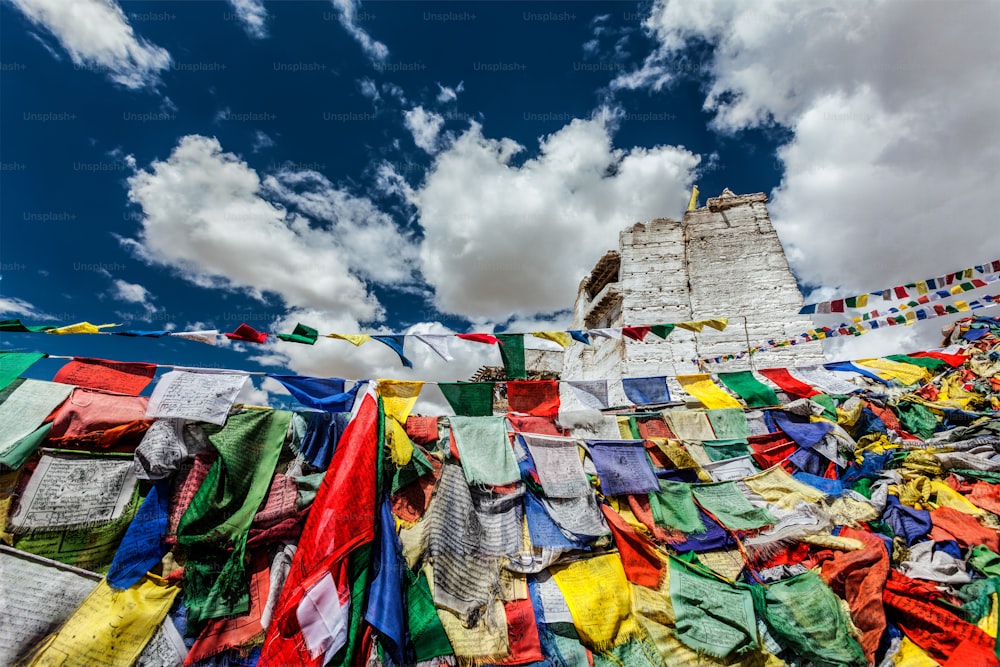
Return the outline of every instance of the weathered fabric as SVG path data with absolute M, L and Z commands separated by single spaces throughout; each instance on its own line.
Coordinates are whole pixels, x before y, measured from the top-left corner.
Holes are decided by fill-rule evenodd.
M 665 376 L 654 376 L 652 377 L 622 378 L 622 388 L 629 401 L 638 406 L 656 404 L 667 403 L 671 400 Z
M 78 358 L 63 365 L 55 375 L 52 381 L 83 387 L 136 396 L 149 384 L 155 374 L 157 368 L 155 364 L 110 361 L 101 359 Z
M 189 551 L 186 565 L 184 597 L 188 608 L 189 627 L 198 627 L 206 620 L 248 611 L 249 584 L 245 569 L 245 548 L 249 529 L 257 509 L 266 496 L 291 417 L 291 412 L 269 410 L 250 410 L 231 415 L 224 428 L 208 435 L 219 455 L 181 518 L 177 528 L 177 542 Z
M 666 410 L 662 413 L 665 421 L 673 433 L 681 440 L 698 442 L 700 441 L 717 439 L 705 412 L 700 410 Z
M 433 499 L 424 520 L 428 522 L 426 554 L 434 568 L 433 595 L 436 604 L 455 613 L 467 625 L 474 624 L 489 608 L 499 594 L 499 580 L 500 558 L 483 553 L 481 541 L 484 529 L 474 508 L 472 496 L 460 466 L 456 464 L 445 464 Z
M 552 498 L 575 498 L 591 492 L 591 488 L 585 474 L 580 456 L 578 441 L 574 439 L 526 434 L 520 434 L 533 460 L 539 479 L 547 497 Z
M 27 665 L 33 667 L 68 664 L 84 667 L 131 667 L 160 625 L 179 591 L 179 587 L 161 578 L 147 576 L 134 587 L 121 591 L 115 591 L 102 580 L 57 632 L 42 643 Z
M 466 417 L 454 416 L 449 420 L 463 471 L 469 484 L 484 484 L 500 486 L 520 480 L 520 475 L 507 432 L 504 417 Z
M 444 628 L 436 611 L 427 579 L 422 570 L 415 577 L 409 570 L 407 574 L 408 584 L 406 595 L 407 607 L 406 611 L 407 619 L 406 625 L 409 634 L 414 660 L 420 662 L 441 656 L 450 655 L 454 653 Z
M 754 507 L 733 482 L 720 482 L 720 483 L 692 485 L 691 490 L 697 503 L 728 528 L 732 530 L 755 530 L 774 523 L 774 518 L 763 508 Z
M 269 376 L 282 384 L 296 400 L 308 407 L 323 411 L 336 413 L 350 411 L 353 405 L 362 383 L 357 383 L 349 390 L 345 392 L 345 380 L 337 378 L 317 378 L 313 377 L 269 374 Z
M 774 634 L 792 648 L 796 655 L 809 660 L 818 667 L 866 667 L 868 661 L 862 648 L 850 633 L 846 617 L 836 596 L 817 574 L 812 571 L 785 580 L 754 588 L 755 600 L 758 611 Z
M 722 659 L 756 649 L 758 645 L 753 599 L 746 585 L 728 583 L 673 556 L 669 560 L 669 588 L 678 639 L 690 648 L 716 658 Z
M 507 378 L 520 380 L 526 378 L 527 374 L 525 364 L 524 334 L 496 334 L 496 337 L 499 342 L 501 357 Z
M 0 391 L 9 385 L 36 362 L 45 356 L 43 353 L 31 352 L 18 352 L 4 351 L 0 353 Z
M 491 416 L 495 383 L 489 382 L 473 383 L 469 382 L 439 382 L 438 387 L 456 415 L 471 417 Z
M 779 401 L 773 389 L 762 383 L 754 377 L 751 371 L 736 371 L 732 372 L 718 373 L 717 376 L 723 384 L 743 399 L 749 407 L 765 407 L 778 405 Z
M 9 531 L 16 534 L 102 526 L 120 518 L 135 496 L 136 484 L 131 461 L 126 458 L 106 456 L 74 456 L 44 454 L 41 458 L 8 522 Z
M 404 465 L 409 462 L 413 451 L 413 444 L 405 430 L 405 423 L 408 416 L 416 402 L 424 383 L 420 382 L 408 382 L 393 380 L 378 380 L 377 389 L 384 412 L 385 443 L 389 450 L 393 462 L 398 465 Z
M 607 380 L 566 380 L 561 383 L 568 386 L 575 392 L 577 397 L 586 407 L 594 409 L 601 409 L 609 407 L 608 396 L 608 387 Z
M 163 542 L 167 531 L 169 503 L 167 483 L 161 482 L 152 486 L 120 543 L 105 579 L 112 588 L 119 589 L 129 588 L 137 583 L 144 575 L 158 564 L 170 547 Z
M 657 525 L 679 531 L 686 534 L 699 533 L 704 533 L 706 529 L 700 518 L 699 513 L 694 501 L 691 484 L 664 480 L 659 480 L 659 490 L 648 494 L 649 502 L 653 517 Z
M 638 440 L 588 441 L 591 456 L 599 478 L 602 492 L 607 495 L 641 494 L 657 490 L 658 484 L 645 452 L 643 441 Z
M 744 439 L 751 435 L 744 410 L 740 408 L 728 408 L 726 409 L 711 409 L 706 412 L 717 440 Z
M 42 438 L 34 437 L 42 423 L 55 409 L 67 399 L 75 389 L 71 386 L 29 379 L 25 379 L 14 389 L 0 405 L 0 461 L 6 468 L 19 468 L 41 443 Z M 44 427 L 45 431 L 42 436 L 47 435 L 51 427 Z
M 572 615 L 574 625 L 583 644 L 594 651 L 606 651 L 627 641 L 641 632 L 638 623 L 631 613 L 631 596 L 627 578 L 620 559 L 614 554 L 607 554 L 553 566 L 550 570 L 552 578 L 558 586 Z
M 609 533 L 608 529 L 599 510 L 593 493 L 589 493 L 575 498 L 542 498 L 541 502 L 549 515 L 562 531 L 576 540 L 591 541 Z
M 221 425 L 225 423 L 229 410 L 248 377 L 245 373 L 223 372 L 197 372 L 189 370 L 174 370 L 162 375 L 149 398 L 145 418 L 179 418 Z
M 666 559 L 658 554 L 650 543 L 630 526 L 615 512 L 608 506 L 602 504 L 601 509 L 612 533 L 627 579 L 632 583 L 656 589 L 662 580 L 666 569 Z
M 545 417 L 552 417 L 558 414 L 559 406 L 559 382 L 551 380 L 533 380 L 531 381 L 510 381 L 506 383 L 508 403 L 510 411 Z

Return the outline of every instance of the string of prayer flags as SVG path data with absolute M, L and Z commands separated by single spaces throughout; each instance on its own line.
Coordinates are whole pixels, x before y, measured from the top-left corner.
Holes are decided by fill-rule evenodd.
M 117 362 L 100 359 L 82 358 L 75 358 L 60 368 L 52 380 L 56 382 L 136 396 L 149 384 L 156 372 L 157 367 L 153 364 L 130 362 Z
M 649 328 L 652 333 L 660 338 L 665 339 L 673 332 L 675 325 L 670 323 L 660 324 L 653 325 Z
M 174 370 L 162 375 L 150 397 L 146 413 L 146 418 L 179 418 L 221 425 L 225 423 L 228 413 L 236 398 L 249 376 L 244 373 L 232 373 L 200 372 L 193 370 Z
M 334 413 L 349 412 L 355 401 L 357 393 L 365 381 L 359 381 L 349 390 L 345 392 L 345 380 L 337 378 L 319 378 L 304 376 L 297 376 L 268 374 L 268 377 L 275 379 L 285 387 L 294 398 L 307 407 Z
M 692 375 L 680 375 L 676 378 L 684 390 L 702 403 L 705 407 L 710 409 L 742 407 L 738 401 L 715 385 L 708 374 L 694 374 Z
M 568 332 L 572 339 L 582 343 L 586 345 L 591 345 L 589 333 L 581 330 L 569 330 Z
M 532 381 L 510 381 L 506 382 L 508 404 L 511 412 L 518 412 L 541 417 L 552 417 L 557 416 L 560 404 L 559 395 L 559 382 L 552 380 L 534 380 Z
M 622 334 L 624 337 L 642 342 L 646 336 L 651 331 L 651 327 L 647 326 L 629 326 L 627 327 L 622 327 Z
M 438 386 L 445 398 L 456 415 L 473 417 L 493 415 L 493 400 L 495 383 L 489 382 L 439 382 Z
M 358 347 L 372 339 L 371 335 L 365 334 L 354 334 L 330 333 L 324 337 L 330 338 L 344 340 L 349 342 L 355 346 Z
M 288 342 L 293 342 L 311 345 L 315 344 L 318 337 L 318 330 L 298 322 L 291 333 L 280 333 L 276 334 L 279 339 Z
M 416 402 L 424 383 L 407 381 L 391 380 L 379 380 L 377 384 L 377 391 L 385 417 L 385 443 L 391 454 L 393 462 L 399 465 L 404 465 L 409 462 L 413 453 L 413 445 L 405 429 L 405 423 Z
M 399 357 L 402 364 L 407 368 L 413 368 L 413 363 L 404 354 L 403 348 L 405 337 L 401 335 L 374 335 L 372 338 L 384 344 L 394 351 Z
M 804 305 L 800 310 L 799 314 L 811 314 L 829 312 L 843 312 L 843 307 L 859 308 L 867 305 L 867 299 L 869 295 L 879 295 L 882 299 L 888 301 L 894 297 L 902 299 L 915 295 L 926 295 L 931 290 L 943 289 L 961 281 L 972 279 L 975 274 L 992 277 L 988 274 L 1000 273 L 1000 260 L 994 260 L 985 264 L 965 268 L 958 271 L 931 278 L 927 278 L 896 286 L 844 298 Z M 839 310 L 834 310 L 834 304 L 839 301 Z M 985 278 L 979 282 L 986 282 Z
M 9 385 L 36 362 L 45 356 L 43 353 L 23 352 L 13 352 L 5 351 L 0 353 L 0 391 Z
M 245 323 L 241 323 L 234 332 L 224 334 L 226 338 L 233 340 L 262 344 L 266 341 L 268 334 L 264 332 L 260 332 Z
M 669 403 L 671 400 L 665 376 L 656 376 L 652 377 L 622 378 L 621 382 L 624 393 L 629 400 L 636 405 L 644 405 Z
M 750 371 L 723 372 L 717 373 L 717 377 L 724 385 L 743 399 L 749 407 L 768 407 L 778 405 L 779 401 L 773 389 L 757 380 Z
M 520 480 L 520 472 L 507 434 L 505 417 L 501 416 L 464 417 L 456 416 L 449 419 L 451 430 L 466 480 L 471 485 L 483 485 L 502 486 Z
M 508 379 L 526 379 L 527 375 L 525 364 L 524 337 L 522 334 L 497 334 L 496 338 L 499 344 L 502 361 Z
M 440 357 L 447 362 L 453 361 L 454 357 L 450 354 L 448 342 L 451 336 L 443 334 L 411 334 L 417 339 L 429 347 Z
M 620 440 L 616 441 L 598 440 L 587 441 L 603 494 L 609 495 L 643 494 L 659 489 L 657 481 L 646 455 L 645 448 L 642 440 Z

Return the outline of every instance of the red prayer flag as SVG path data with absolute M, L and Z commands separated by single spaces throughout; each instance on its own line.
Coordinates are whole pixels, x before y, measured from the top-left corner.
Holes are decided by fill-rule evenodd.
M 490 334 L 480 333 L 471 333 L 469 334 L 455 334 L 458 338 L 486 344 L 498 344 L 500 340 Z
M 520 412 L 536 416 L 549 417 L 557 415 L 560 403 L 558 381 L 552 380 L 533 380 L 529 381 L 506 381 L 508 403 L 510 412 Z
M 845 312 L 845 306 L 844 299 L 836 299 L 831 301 L 830 306 L 830 312 L 835 313 L 841 313 Z
M 649 542 L 638 533 L 608 506 L 602 504 L 601 509 L 612 533 L 628 581 L 653 589 L 659 588 L 665 569 L 665 563 Z
M 622 335 L 633 340 L 643 341 L 644 337 L 651 331 L 651 327 L 647 326 L 633 326 L 629 327 L 622 327 Z
M 257 331 L 243 322 L 234 332 L 223 334 L 230 339 L 261 344 L 264 343 L 268 335 L 267 333 Z
M 306 645 L 297 620 L 298 607 L 306 592 L 326 577 L 331 576 L 340 586 L 351 552 L 374 540 L 377 510 L 376 487 L 377 466 L 379 461 L 379 412 L 376 400 L 370 393 L 364 397 L 360 410 L 345 429 L 323 481 L 316 496 L 265 639 L 259 663 L 260 667 L 294 665 L 320 667 L 324 656 L 312 657 Z
M 154 364 L 110 361 L 101 359 L 77 357 L 60 368 L 52 380 L 56 382 L 136 396 L 148 385 L 155 374 L 157 366 Z
M 905 286 L 897 286 L 893 289 L 897 298 L 902 299 L 907 298 L 909 295 Z
M 545 660 L 542 652 L 538 628 L 531 599 L 527 598 L 519 600 L 505 601 L 504 606 L 507 624 L 509 647 L 509 655 L 504 661 L 496 664 L 505 666 L 531 664 Z
M 787 369 L 781 368 L 775 369 L 760 369 L 758 372 L 771 381 L 784 391 L 798 398 L 809 398 L 823 392 L 821 392 L 793 377 Z

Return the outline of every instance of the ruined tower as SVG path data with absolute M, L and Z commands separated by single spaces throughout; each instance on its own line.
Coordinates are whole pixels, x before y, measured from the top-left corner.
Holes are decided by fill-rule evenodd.
M 681 222 L 665 218 L 637 224 L 619 233 L 619 249 L 606 253 L 581 283 L 575 304 L 572 329 L 585 329 L 641 325 L 729 317 L 729 325 L 722 333 L 706 328 L 699 334 L 677 329 L 664 341 L 650 334 L 644 342 L 595 338 L 591 346 L 572 345 L 565 354 L 562 379 L 583 379 L 687 374 L 699 372 L 692 360 L 738 352 L 752 345 L 790 338 L 815 326 L 808 316 L 797 314 L 803 301 L 766 208 L 766 194 L 760 193 L 736 196 L 727 189 L 718 197 L 708 199 L 707 206 L 686 212 Z M 767 351 L 756 356 L 753 363 L 758 367 L 778 367 L 822 363 L 824 359 L 820 342 L 808 342 L 794 346 Z M 734 370 L 751 368 L 749 358 L 712 367 L 717 370 Z

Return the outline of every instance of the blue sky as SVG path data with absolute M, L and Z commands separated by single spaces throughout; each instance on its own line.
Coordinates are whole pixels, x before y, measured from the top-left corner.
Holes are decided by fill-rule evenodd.
M 987 28 L 1000 24 L 1000 5 L 989 2 L 726 2 L 352 2 L 348 0 L 76 1 L 8 0 L 0 3 L 0 264 L 0 303 L 6 316 L 38 323 L 115 322 L 146 329 L 234 329 L 242 320 L 263 331 L 288 331 L 299 320 L 326 332 L 431 332 L 565 327 L 579 280 L 629 223 L 681 215 L 693 182 L 709 197 L 723 190 L 769 193 L 771 215 L 799 281 L 818 298 L 879 288 L 1000 257 L 993 194 L 997 181 L 1000 49 Z M 111 336 L 34 337 L 5 335 L 4 349 L 37 349 L 58 354 L 359 377 L 404 374 L 387 347 L 321 340 L 316 346 L 212 347 L 172 339 L 134 340 Z M 415 352 L 415 378 L 463 379 L 496 352 L 471 347 L 452 365 L 437 363 L 429 351 Z M 938 327 L 930 323 L 881 337 L 875 346 L 934 344 Z

